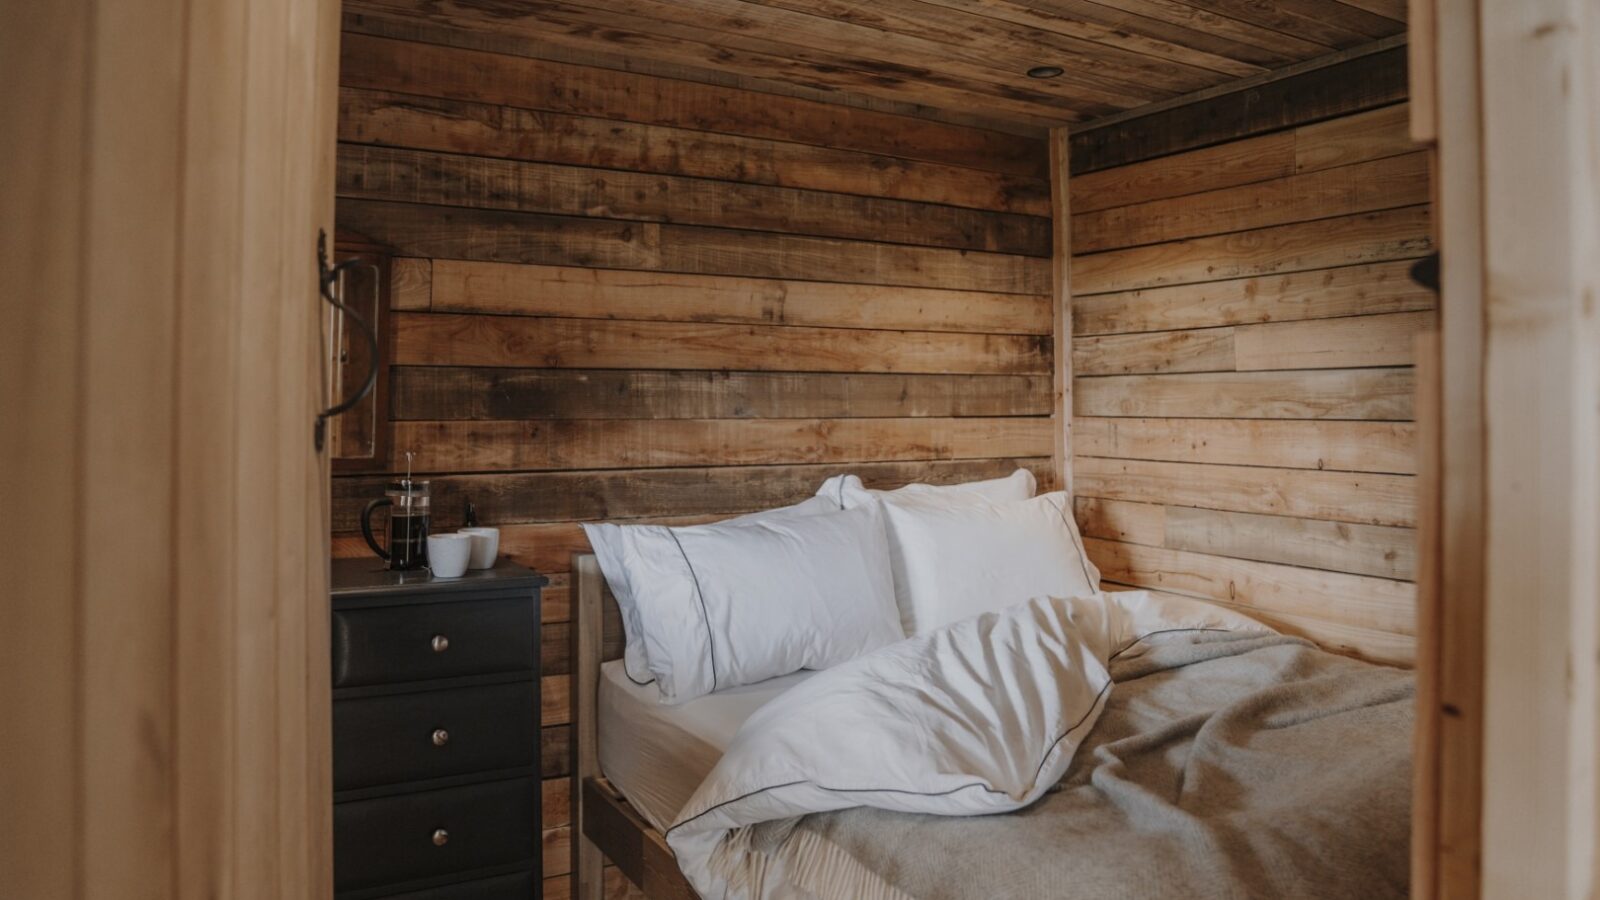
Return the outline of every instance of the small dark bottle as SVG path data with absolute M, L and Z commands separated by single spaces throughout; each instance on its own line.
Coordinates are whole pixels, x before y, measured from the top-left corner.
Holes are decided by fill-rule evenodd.
M 473 527 L 477 527 L 479 522 L 475 506 L 470 500 L 465 503 L 465 512 L 463 524 L 462 528 Z

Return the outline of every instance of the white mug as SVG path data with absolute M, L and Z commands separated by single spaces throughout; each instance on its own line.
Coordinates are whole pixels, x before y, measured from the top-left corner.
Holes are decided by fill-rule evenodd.
M 462 576 L 467 569 L 473 548 L 474 540 L 471 535 L 455 533 L 429 535 L 427 539 L 429 567 L 434 577 L 453 578 Z
M 498 554 L 499 532 L 497 527 L 478 527 L 464 527 L 457 533 L 470 535 L 472 539 L 472 547 L 469 565 L 470 569 L 486 569 L 494 567 Z

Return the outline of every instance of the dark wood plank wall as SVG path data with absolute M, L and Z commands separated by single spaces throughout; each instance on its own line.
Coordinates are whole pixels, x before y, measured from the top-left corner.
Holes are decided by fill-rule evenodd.
M 1413 424 L 1413 337 L 1434 322 L 1434 297 L 1407 277 L 1411 261 L 1430 252 L 1427 158 L 1408 140 L 1404 103 L 1073 176 L 1071 186 L 1073 253 L 1074 476 L 1077 510 L 1092 556 L 1109 580 L 1187 594 L 1231 605 L 1332 646 L 1382 660 L 1409 660 L 1414 629 L 1415 430 Z
M 467 498 L 501 533 L 506 554 L 553 577 L 544 605 L 546 896 L 568 892 L 568 558 L 585 547 L 578 521 L 698 521 L 799 501 L 830 474 L 850 469 L 881 485 L 995 476 L 1026 465 L 1051 484 L 1052 340 L 1050 199 L 1044 141 L 856 107 L 517 56 L 346 32 L 342 52 L 338 224 L 392 247 L 397 256 L 390 428 L 395 456 L 414 450 L 416 471 L 433 479 L 439 528 L 457 527 Z M 332 487 L 336 554 L 367 553 L 355 531 L 361 503 L 381 494 L 384 477 L 338 477 Z

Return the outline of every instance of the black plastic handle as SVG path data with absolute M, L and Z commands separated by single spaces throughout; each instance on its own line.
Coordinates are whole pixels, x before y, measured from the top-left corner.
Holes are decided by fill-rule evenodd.
M 392 499 L 386 496 L 371 500 L 365 507 L 361 516 L 361 527 L 363 536 L 373 551 L 381 558 L 386 561 L 390 560 L 390 553 L 380 546 L 376 540 L 371 525 L 371 516 L 380 507 L 392 505 Z

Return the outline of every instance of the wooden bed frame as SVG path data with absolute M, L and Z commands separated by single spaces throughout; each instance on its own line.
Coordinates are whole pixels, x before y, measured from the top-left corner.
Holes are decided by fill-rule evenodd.
M 646 822 L 601 774 L 598 759 L 597 698 L 601 663 L 621 654 L 605 652 L 605 622 L 620 619 L 620 612 L 593 553 L 573 554 L 571 569 L 573 668 L 571 681 L 573 721 L 571 807 L 571 880 L 574 900 L 600 900 L 603 894 L 603 867 L 607 858 L 652 900 L 693 900 L 698 897 L 684 877 L 661 832 Z

